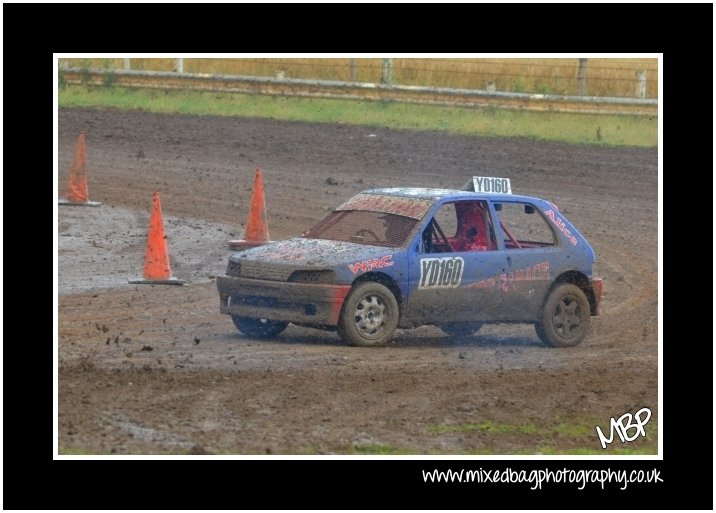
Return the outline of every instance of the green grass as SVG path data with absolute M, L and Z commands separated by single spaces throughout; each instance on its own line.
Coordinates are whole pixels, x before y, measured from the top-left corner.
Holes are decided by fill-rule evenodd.
M 530 423 L 522 425 L 499 424 L 495 424 L 488 420 L 478 423 L 448 424 L 439 424 L 431 427 L 427 430 L 434 433 L 461 433 L 474 432 L 497 433 L 507 434 L 514 433 L 523 433 L 530 434 L 537 433 L 538 429 L 535 425 Z
M 77 447 L 61 447 L 57 450 L 59 455 L 78 455 L 82 456 L 95 454 L 86 449 Z
M 388 102 L 303 98 L 190 91 L 172 91 L 115 87 L 92 87 L 71 85 L 59 90 L 59 105 L 64 108 L 81 107 L 137 110 L 161 113 L 254 117 L 326 123 L 341 123 L 400 129 L 425 130 L 440 130 L 455 134 L 489 137 L 507 137 L 518 136 L 536 139 L 613 146 L 632 146 L 655 147 L 658 140 L 657 119 L 651 117 L 531 112 L 484 108 L 445 107 Z
M 495 423 L 489 420 L 474 423 L 446 424 L 442 423 L 428 427 L 427 431 L 437 435 L 455 433 L 485 433 L 495 437 L 492 446 L 497 447 L 509 440 L 510 435 L 529 435 L 535 439 L 536 445 L 523 447 L 510 453 L 528 455 L 532 454 L 551 455 L 631 455 L 658 454 L 657 422 L 651 422 L 645 426 L 646 436 L 637 438 L 635 441 L 624 444 L 617 438 L 606 450 L 602 449 L 595 430 L 596 422 L 588 419 L 571 422 L 562 422 L 552 425 L 537 425 L 533 423 L 517 424 Z M 475 455 L 502 454 L 489 446 L 476 448 L 468 452 Z M 544 441 L 551 438 L 556 439 L 555 444 Z
M 657 448 L 655 444 L 637 446 L 616 444 L 605 451 L 591 446 L 573 447 L 566 449 L 549 445 L 539 445 L 531 447 L 524 447 L 516 451 L 510 451 L 509 455 L 652 455 L 657 453 Z M 359 455 L 434 455 L 447 454 L 488 455 L 503 454 L 487 447 L 482 447 L 462 452 L 448 452 L 396 446 L 385 444 L 366 444 L 354 446 L 346 450 L 337 452 L 336 454 Z M 59 455 L 85 456 L 102 454 L 89 451 L 85 449 L 73 447 L 74 448 L 60 448 Z M 324 454 L 318 447 L 311 447 L 286 454 L 311 455 Z M 186 451 L 168 452 L 162 451 L 159 455 L 186 455 L 191 453 Z M 241 453 L 228 450 L 211 453 L 217 455 L 235 455 Z M 135 454 L 129 452 L 123 454 Z
M 561 422 L 550 425 L 537 425 L 533 423 L 518 424 L 496 423 L 489 420 L 474 423 L 446 424 L 442 423 L 428 427 L 427 431 L 436 435 L 455 434 L 481 433 L 490 435 L 491 443 L 456 453 L 454 454 L 482 455 L 509 454 L 520 455 L 655 455 L 658 451 L 657 423 L 650 423 L 645 426 L 646 436 L 624 444 L 617 439 L 604 450 L 600 446 L 595 429 L 594 420 L 586 419 L 572 422 Z M 351 447 L 346 453 L 351 454 L 391 455 L 414 454 L 452 454 L 454 453 L 376 443 Z M 506 450 L 500 448 L 515 446 L 515 435 L 529 435 L 533 443 Z
M 357 445 L 352 448 L 356 454 L 371 455 L 397 455 L 416 454 L 420 454 L 417 450 L 401 447 L 396 447 L 384 444 L 367 444 L 363 445 Z
M 530 434 L 542 436 L 553 435 L 580 436 L 585 436 L 594 432 L 594 428 L 585 425 L 561 423 L 554 426 L 539 427 L 532 423 L 520 424 L 495 424 L 488 420 L 478 423 L 448 424 L 439 424 L 431 427 L 427 430 L 434 433 L 456 433 L 479 432 L 503 434 Z
M 566 450 L 549 446 L 539 446 L 534 450 L 522 452 L 520 454 L 541 455 L 602 455 L 606 456 L 623 455 L 657 455 L 657 446 L 655 445 L 637 446 L 618 446 L 610 447 L 606 450 L 602 450 L 601 447 L 573 447 Z

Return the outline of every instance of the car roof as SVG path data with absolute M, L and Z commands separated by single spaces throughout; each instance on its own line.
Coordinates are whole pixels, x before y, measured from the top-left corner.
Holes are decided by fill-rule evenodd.
M 401 188 L 379 188 L 363 191 L 363 194 L 372 194 L 433 200 L 448 199 L 476 199 L 489 200 L 494 202 L 521 201 L 546 201 L 539 198 L 527 196 L 512 194 L 478 193 L 470 191 L 436 188 L 399 187 Z

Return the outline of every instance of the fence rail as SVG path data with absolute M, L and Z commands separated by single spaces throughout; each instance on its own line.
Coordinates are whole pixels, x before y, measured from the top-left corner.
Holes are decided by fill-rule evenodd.
M 155 58 L 135 58 L 60 58 L 60 65 L 66 67 L 155 71 L 174 71 L 191 73 L 284 78 L 394 84 L 462 89 L 490 89 L 504 92 L 611 97 L 658 98 L 658 58 L 465 58 L 417 57 L 401 58 L 279 57 L 203 58 L 199 57 Z
M 112 70 L 71 67 L 61 67 L 60 71 L 64 82 L 70 84 L 98 85 L 166 89 L 186 89 L 206 91 L 310 97 L 404 102 L 454 106 L 487 107 L 539 111 L 656 116 L 658 112 L 658 101 L 654 99 L 602 97 L 527 93 L 497 91 L 490 87 L 484 90 L 406 85 L 390 83 L 372 83 L 349 81 L 323 80 L 277 77 L 266 77 L 192 73 L 177 71 L 149 71 L 125 69 Z

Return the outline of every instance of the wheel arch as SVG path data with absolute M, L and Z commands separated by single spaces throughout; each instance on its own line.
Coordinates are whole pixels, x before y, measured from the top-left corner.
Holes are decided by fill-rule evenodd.
M 553 282 L 545 298 L 545 302 L 551 292 L 558 286 L 564 283 L 567 283 L 575 285 L 580 288 L 587 298 L 590 306 L 590 315 L 595 317 L 598 305 L 596 299 L 595 294 L 589 279 L 584 273 L 576 270 L 569 270 L 559 275 Z

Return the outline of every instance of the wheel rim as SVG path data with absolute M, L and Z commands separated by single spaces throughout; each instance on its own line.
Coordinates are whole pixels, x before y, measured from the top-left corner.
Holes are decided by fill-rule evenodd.
M 565 339 L 572 339 L 580 335 L 583 328 L 582 317 L 582 309 L 576 297 L 571 295 L 566 295 L 556 305 L 553 313 L 552 322 L 555 332 L 561 337 Z
M 381 297 L 371 294 L 363 297 L 356 306 L 354 314 L 354 322 L 357 332 L 363 337 L 369 339 L 379 338 L 384 331 L 388 313 L 387 307 Z

